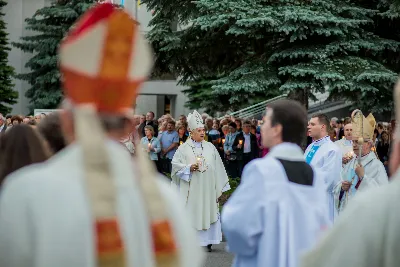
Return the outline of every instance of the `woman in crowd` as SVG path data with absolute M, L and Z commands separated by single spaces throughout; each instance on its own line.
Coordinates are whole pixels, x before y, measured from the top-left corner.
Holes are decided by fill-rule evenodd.
M 159 127 L 158 134 L 158 138 L 160 139 L 163 132 L 167 130 L 167 121 L 162 121 L 162 122 Z
M 220 136 L 219 141 L 217 145 L 217 149 L 221 158 L 223 162 L 225 167 L 226 167 L 226 163 L 224 150 L 224 146 L 226 139 L 227 134 L 228 136 L 229 130 L 229 126 L 227 125 L 223 125 L 221 128 L 222 135 Z
M 208 141 L 213 143 L 216 147 L 218 144 L 219 140 L 221 136 L 221 134 L 219 130 L 219 123 L 218 121 L 214 121 L 212 128 L 208 133 Z
M 186 142 L 186 141 L 188 137 L 187 133 L 187 129 L 186 124 L 182 123 L 178 123 L 176 128 L 179 136 L 179 145 L 180 145 Z
M 47 160 L 51 155 L 50 151 L 46 142 L 38 132 L 30 126 L 24 124 L 15 125 L 0 137 L 0 186 L 6 177 L 13 172 L 17 171 L 19 169 L 34 163 L 39 163 Z
M 158 171 L 159 171 L 158 157 L 158 153 L 161 151 L 161 147 L 160 142 L 158 138 L 154 137 L 154 130 L 152 126 L 148 125 L 144 127 L 145 132 L 145 136 L 141 139 L 141 144 L 143 148 L 149 155 L 150 161 L 151 159 L 154 163 Z
M 16 115 L 17 116 L 13 116 L 11 119 L 11 123 L 13 127 L 14 126 L 22 123 L 23 121 L 23 120 L 20 116 Z
M 227 166 L 227 171 L 229 176 L 233 178 L 239 178 L 236 151 L 233 150 L 232 146 L 234 142 L 236 137 L 239 133 L 237 130 L 237 124 L 233 122 L 232 121 L 229 125 L 229 132 L 226 136 L 224 145 L 224 149 Z
M 237 118 L 234 120 L 234 121 L 237 126 L 237 131 L 238 133 L 242 132 L 242 123 L 241 119 Z

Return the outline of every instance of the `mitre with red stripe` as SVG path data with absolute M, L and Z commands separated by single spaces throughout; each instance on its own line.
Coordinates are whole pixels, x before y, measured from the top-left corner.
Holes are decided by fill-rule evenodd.
M 63 77 L 65 96 L 75 104 L 94 104 L 99 112 L 115 114 L 122 113 L 132 109 L 132 105 L 140 87 L 150 73 L 153 62 L 152 52 L 145 38 L 141 35 L 138 23 L 125 11 L 107 3 L 97 5 L 85 14 L 78 22 L 75 27 L 63 41 L 60 48 L 60 66 Z

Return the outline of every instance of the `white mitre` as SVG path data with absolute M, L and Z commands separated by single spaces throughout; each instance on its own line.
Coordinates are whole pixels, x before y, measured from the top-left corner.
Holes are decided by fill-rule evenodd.
M 187 117 L 188 125 L 189 130 L 192 131 L 199 128 L 204 128 L 203 120 L 201 115 L 195 110 L 194 109 L 193 113 L 189 113 Z

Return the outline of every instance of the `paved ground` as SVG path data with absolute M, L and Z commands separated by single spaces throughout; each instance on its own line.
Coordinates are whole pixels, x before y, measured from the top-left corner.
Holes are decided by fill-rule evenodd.
M 222 243 L 218 245 L 213 245 L 213 249 L 212 253 L 206 252 L 207 258 L 204 267 L 231 267 L 233 259 L 233 256 L 227 252 L 226 253 L 225 247 L 226 243 Z

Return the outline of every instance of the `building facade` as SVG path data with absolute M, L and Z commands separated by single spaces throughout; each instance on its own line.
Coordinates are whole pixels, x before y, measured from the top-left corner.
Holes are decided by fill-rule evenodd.
M 157 117 L 169 113 L 175 118 L 182 114 L 187 114 L 188 110 L 183 106 L 188 98 L 182 93 L 183 87 L 177 86 L 176 80 L 155 80 L 146 82 L 142 88 L 136 102 L 135 111 L 136 114 L 144 114 L 149 111 L 153 111 Z M 25 19 L 33 16 L 36 11 L 42 7 L 51 5 L 53 0 L 5 0 L 8 2 L 4 9 L 5 16 L 10 42 L 19 41 L 21 36 L 26 36 L 33 33 L 25 29 L 26 24 Z M 152 15 L 143 4 L 139 6 L 137 0 L 114 0 L 113 2 L 117 4 L 123 4 L 128 11 L 140 22 L 141 30 L 144 34 L 150 30 L 149 25 Z M 19 93 L 18 103 L 13 106 L 12 114 L 27 114 L 29 101 L 25 96 L 25 92 L 29 88 L 29 84 L 23 81 L 15 80 L 15 88 Z M 32 55 L 13 47 L 9 54 L 9 61 L 17 73 L 24 73 L 30 71 L 24 67 Z

